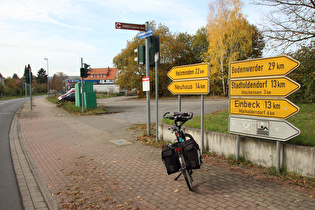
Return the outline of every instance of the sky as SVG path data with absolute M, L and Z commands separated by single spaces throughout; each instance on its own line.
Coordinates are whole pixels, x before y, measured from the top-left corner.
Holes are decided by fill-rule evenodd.
M 126 47 L 127 41 L 132 39 L 139 31 L 115 29 L 115 22 L 139 24 L 154 20 L 157 24 L 161 23 L 169 28 L 172 33 L 179 32 L 186 32 L 194 35 L 198 29 L 206 25 L 209 4 L 211 0 L 129 0 L 24 0 L 0 0 L 0 73 L 5 77 L 12 77 L 15 72 L 19 77 L 23 76 L 25 65 L 30 64 L 34 75 L 37 75 L 37 71 L 41 68 L 48 69 L 49 77 L 60 71 L 69 76 L 78 76 L 81 65 L 81 58 L 93 68 L 114 67 L 112 62 L 114 57 Z M 250 3 L 250 0 L 246 0 L 243 11 L 249 22 L 256 25 L 260 23 L 263 16 L 263 9 Z

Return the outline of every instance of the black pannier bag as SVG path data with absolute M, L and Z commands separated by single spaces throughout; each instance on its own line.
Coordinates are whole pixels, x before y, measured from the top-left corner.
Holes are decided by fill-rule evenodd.
M 179 171 L 180 165 L 177 157 L 176 156 L 175 152 L 173 147 L 169 146 L 163 146 L 162 149 L 162 160 L 164 163 L 167 170 L 168 175 Z
M 200 167 L 201 163 L 202 163 L 200 154 L 199 150 L 199 146 L 195 140 L 191 138 L 190 138 L 183 143 L 184 153 L 187 163 L 187 169 L 200 169 Z

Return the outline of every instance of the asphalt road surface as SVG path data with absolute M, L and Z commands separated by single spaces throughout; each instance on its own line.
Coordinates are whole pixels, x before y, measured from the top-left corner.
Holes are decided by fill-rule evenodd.
M 147 109 L 146 107 L 147 103 L 145 98 L 141 100 L 134 97 L 127 97 L 123 96 L 121 97 L 117 97 L 105 99 L 98 99 L 97 103 L 103 104 L 109 112 L 119 112 L 112 115 L 112 117 L 126 121 L 133 124 L 136 123 L 147 123 Z M 206 115 L 213 112 L 222 110 L 228 108 L 228 98 L 220 98 L 216 99 L 212 98 L 205 98 L 204 103 L 204 111 Z M 186 112 L 193 112 L 194 116 L 201 115 L 201 97 L 197 97 L 195 98 L 182 98 L 181 107 L 181 111 Z M 169 111 L 170 113 L 178 111 L 178 99 L 160 99 L 159 101 L 158 108 L 159 124 L 162 120 L 164 113 Z M 155 122 L 156 115 L 155 112 L 155 102 L 154 98 L 150 102 L 150 108 L 151 122 Z
M 17 182 L 12 162 L 10 150 L 9 139 L 10 128 L 12 120 L 17 110 L 29 99 L 24 98 L 22 99 L 14 99 L 10 100 L 0 101 L 0 209 L 2 210 L 9 209 L 13 209 L 18 210 L 23 208 L 22 202 Z

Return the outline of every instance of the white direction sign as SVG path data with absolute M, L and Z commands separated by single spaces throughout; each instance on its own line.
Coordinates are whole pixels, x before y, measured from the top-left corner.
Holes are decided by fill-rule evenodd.
M 300 134 L 300 130 L 290 123 L 285 120 L 269 118 L 258 118 L 243 116 L 235 116 L 231 115 L 229 118 L 229 132 L 234 134 L 250 136 L 259 138 L 275 140 L 282 141 L 286 141 L 299 135 Z

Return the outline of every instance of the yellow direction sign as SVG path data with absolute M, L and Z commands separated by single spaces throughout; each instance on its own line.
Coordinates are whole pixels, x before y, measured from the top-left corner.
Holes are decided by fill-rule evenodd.
M 186 65 L 173 67 L 167 74 L 170 79 L 175 80 L 189 79 L 204 78 L 208 78 L 209 76 L 209 63 L 199 63 L 201 64 Z
M 251 78 L 239 80 L 230 80 L 229 91 L 230 96 L 285 96 L 285 97 L 291 94 L 300 88 L 300 84 L 299 84 L 287 77 L 277 77 L 269 78 L 271 77 L 267 78 L 263 78 L 257 79 Z
M 209 92 L 209 79 L 201 79 L 199 80 L 190 80 L 174 81 L 168 86 L 168 90 L 173 94 L 175 95 L 190 94 L 194 95 L 195 94 L 208 94 Z
M 283 56 L 270 57 L 266 58 L 255 59 L 239 61 L 230 63 L 229 74 L 231 79 L 232 78 L 255 77 L 262 76 L 266 76 L 285 75 L 297 68 L 300 64 L 299 61 L 296 60 L 288 56 L 283 55 Z
M 298 107 L 287 99 L 258 99 L 236 98 L 230 98 L 229 110 L 230 114 L 243 115 L 257 116 L 262 117 L 283 118 L 287 118 L 299 112 L 299 107 Z

